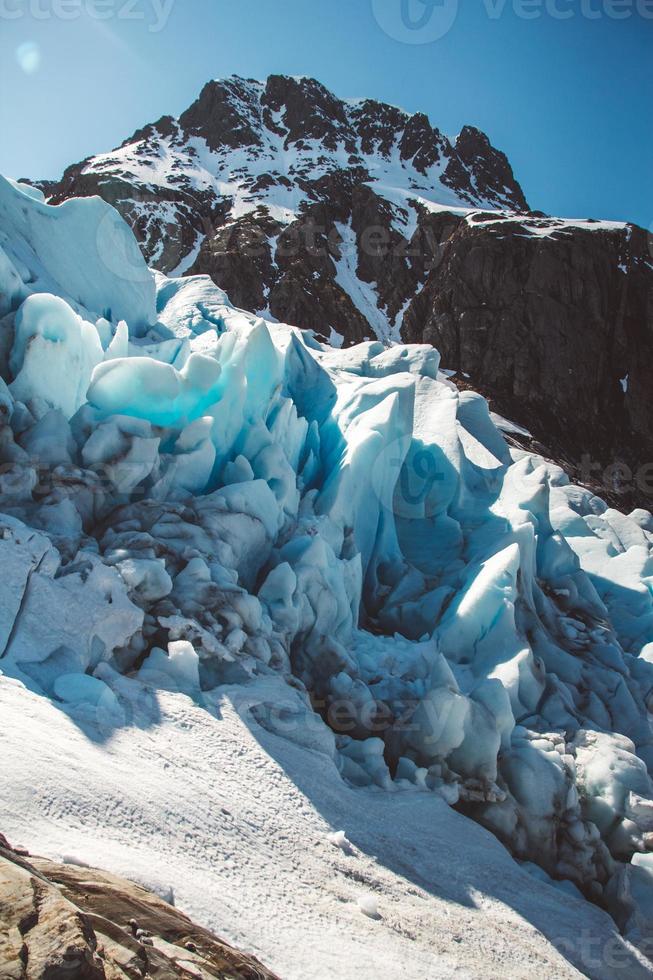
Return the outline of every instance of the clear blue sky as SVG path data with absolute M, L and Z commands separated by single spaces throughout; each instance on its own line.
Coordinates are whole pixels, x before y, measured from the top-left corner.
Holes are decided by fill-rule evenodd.
M 426 0 L 437 5 L 429 12 L 423 0 L 0 0 L 0 171 L 13 176 L 57 177 L 67 164 L 117 145 L 138 127 L 165 114 L 178 114 L 193 100 L 206 80 L 234 73 L 261 79 L 270 73 L 315 75 L 340 96 L 370 96 L 425 113 L 444 131 L 454 136 L 466 122 L 480 127 L 508 154 L 532 206 L 560 215 L 630 219 L 648 227 L 653 223 L 652 163 L 653 144 L 653 0 L 460 0 L 456 17 L 456 0 Z M 158 11 L 171 4 L 168 20 Z

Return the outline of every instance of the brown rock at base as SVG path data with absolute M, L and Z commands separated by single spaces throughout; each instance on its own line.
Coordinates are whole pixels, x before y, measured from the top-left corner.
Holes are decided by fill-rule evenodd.
M 187 916 L 139 885 L 109 873 L 90 868 L 59 864 L 14 850 L 0 834 L 0 976 L 5 980 L 116 980 L 150 978 L 232 978 L 236 980 L 275 980 L 274 976 L 253 957 L 242 953 L 192 922 Z

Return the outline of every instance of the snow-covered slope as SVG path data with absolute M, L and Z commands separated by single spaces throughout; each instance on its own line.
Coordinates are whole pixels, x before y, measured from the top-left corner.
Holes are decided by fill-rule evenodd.
M 10 775 L 11 808 L 2 788 L 3 826 L 19 839 L 70 863 L 91 863 L 137 880 L 204 924 L 248 948 L 285 980 L 375 979 L 384 974 L 403 980 L 467 977 L 570 978 L 650 977 L 653 971 L 621 938 L 608 914 L 517 864 L 489 833 L 452 810 L 434 793 L 390 793 L 344 785 L 316 723 L 307 718 L 304 699 L 279 679 L 259 680 L 249 685 L 220 688 L 198 700 L 124 681 L 124 693 L 135 707 L 130 726 L 107 727 L 87 709 L 86 721 L 6 680 L 0 684 L 3 765 Z M 279 736 L 260 724 L 262 709 L 284 717 Z M 370 917 L 361 910 L 366 901 L 376 901 L 378 915 Z
M 66 851 L 171 885 L 192 914 L 257 952 L 285 976 L 307 975 L 293 948 L 301 935 L 313 976 L 378 975 L 376 956 L 387 955 L 395 976 L 478 974 L 479 953 L 465 937 L 478 933 L 497 974 L 532 975 L 525 961 L 535 955 L 545 975 L 566 975 L 555 952 L 523 923 L 526 919 L 591 976 L 650 975 L 653 970 L 622 945 L 616 958 L 593 942 L 612 936 L 605 915 L 573 893 L 608 908 L 631 941 L 650 950 L 653 889 L 653 733 L 649 709 L 653 687 L 653 517 L 643 510 L 624 517 L 570 482 L 559 467 L 507 445 L 480 395 L 458 391 L 439 370 L 439 353 L 428 346 L 369 343 L 338 351 L 303 331 L 237 311 L 209 278 L 150 276 L 119 219 L 108 221 L 103 247 L 79 255 L 74 241 L 95 235 L 100 204 L 83 199 L 55 209 L 0 179 L 3 221 L 0 260 L 1 329 L 0 630 L 4 826 L 35 850 Z M 357 851 L 345 859 L 325 837 L 344 828 Z M 46 217 L 55 239 L 73 228 L 68 252 L 36 233 Z M 463 813 L 489 828 L 526 867 L 521 869 Z M 132 256 L 116 282 L 115 254 Z M 561 895 L 546 875 L 565 881 Z M 79 293 L 81 274 L 94 291 Z M 441 939 L 447 920 L 457 935 Z

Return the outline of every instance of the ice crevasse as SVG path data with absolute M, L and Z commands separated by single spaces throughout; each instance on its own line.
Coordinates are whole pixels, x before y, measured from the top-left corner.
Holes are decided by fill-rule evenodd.
M 203 692 L 273 672 L 285 676 L 315 723 L 292 737 L 318 738 L 348 783 L 396 792 L 436 792 L 496 833 L 518 859 L 567 881 L 610 910 L 629 939 L 642 944 L 653 937 L 653 520 L 643 509 L 624 516 L 569 480 L 560 467 L 505 443 L 480 395 L 458 391 L 439 370 L 439 353 L 428 346 L 385 346 L 375 341 L 341 351 L 317 342 L 311 333 L 264 321 L 234 308 L 208 277 L 168 279 L 147 269 L 128 228 L 110 207 L 94 197 L 51 208 L 31 189 L 0 178 L 0 623 L 0 672 L 74 712 L 101 711 L 111 724 L 128 724 L 125 681 L 182 690 L 200 702 Z M 280 723 L 271 708 L 264 723 Z

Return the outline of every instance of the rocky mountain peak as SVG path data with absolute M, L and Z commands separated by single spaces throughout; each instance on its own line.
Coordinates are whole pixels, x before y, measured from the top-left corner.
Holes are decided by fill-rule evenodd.
M 349 107 L 349 118 L 360 140 L 360 147 L 363 154 L 371 154 L 376 151 L 384 155 L 389 155 L 396 140 L 397 133 L 404 127 L 408 116 L 404 111 L 396 107 L 370 99 L 367 99 L 352 103 Z
M 350 153 L 355 151 L 348 119 L 344 104 L 319 82 L 311 78 L 298 78 L 281 75 L 273 75 L 268 78 L 262 98 L 262 104 L 276 115 L 285 133 L 285 146 L 300 145 L 304 141 L 313 140 L 320 141 L 326 149 L 336 150 L 340 142 L 346 144 Z
M 516 211 L 528 211 L 528 205 L 520 187 L 515 180 L 512 168 L 506 155 L 492 146 L 486 134 L 473 126 L 465 125 L 457 137 L 454 146 L 455 152 L 450 161 L 443 180 L 453 187 L 465 185 L 467 175 L 471 176 L 477 194 L 491 199 L 495 196 L 498 204 L 501 193 L 509 191 L 514 198 Z
M 396 228 L 414 231 L 421 207 L 527 209 L 525 197 L 504 154 L 493 148 L 486 135 L 466 126 L 454 144 L 421 112 L 412 114 L 378 100 L 342 100 L 313 78 L 272 75 L 265 82 L 238 76 L 208 81 L 195 101 L 176 119 L 168 115 L 138 130 L 117 148 L 68 167 L 61 181 L 42 185 L 53 203 L 71 196 L 100 195 L 117 207 L 135 230 L 147 259 L 164 272 L 187 272 L 197 260 L 201 246 L 222 226 L 264 209 L 267 217 L 286 227 L 306 215 L 316 203 L 330 204 L 333 219 L 351 224 L 339 188 L 348 187 L 347 176 L 369 187 L 392 206 Z
M 211 150 L 217 150 L 228 147 L 233 149 L 248 145 L 261 145 L 260 122 L 260 83 L 233 76 L 228 79 L 209 81 L 202 90 L 198 98 L 179 118 L 179 126 L 190 136 L 200 136 Z

